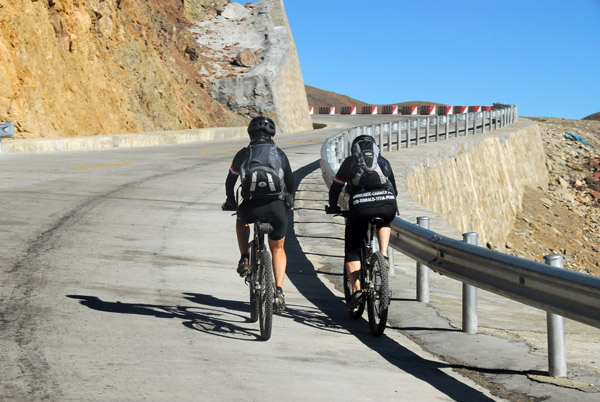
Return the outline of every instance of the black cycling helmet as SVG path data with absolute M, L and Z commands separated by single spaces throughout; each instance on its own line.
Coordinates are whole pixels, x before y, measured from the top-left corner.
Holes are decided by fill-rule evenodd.
M 368 141 L 374 144 L 376 143 L 374 138 L 372 136 L 368 135 L 359 135 L 354 139 L 352 143 L 351 148 L 354 148 L 355 144 L 361 141 Z
M 248 127 L 247 131 L 251 139 L 262 137 L 270 137 L 275 135 L 276 131 L 275 122 L 274 124 L 273 120 L 265 116 L 260 116 L 252 119 Z

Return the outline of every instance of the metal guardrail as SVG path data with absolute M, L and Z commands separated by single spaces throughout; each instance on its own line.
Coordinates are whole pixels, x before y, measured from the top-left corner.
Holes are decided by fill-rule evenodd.
M 14 122 L 0 122 L 0 153 L 2 150 L 2 138 L 14 138 L 15 135 L 14 130 Z
M 437 272 L 462 282 L 546 311 L 550 329 L 551 316 L 555 314 L 600 328 L 600 278 L 562 269 L 558 267 L 513 256 L 446 237 L 397 217 L 393 222 L 390 243 L 393 248 Z M 376 138 L 381 149 L 391 149 L 393 144 L 410 146 L 411 142 L 418 144 L 420 139 L 427 141 L 448 138 L 452 131 L 448 130 L 449 119 L 445 120 L 446 128 L 444 134 L 427 132 L 424 136 L 412 138 L 410 128 L 431 124 L 431 117 L 408 121 L 358 127 L 343 131 L 325 141 L 321 153 L 321 167 L 324 180 L 329 188 L 340 163 L 348 156 L 351 142 L 358 135 L 369 134 Z M 495 105 L 499 108 L 491 112 L 488 123 L 490 129 L 496 125 L 502 127 L 517 120 L 517 108 L 512 105 Z M 557 356 L 549 347 L 550 375 L 557 376 L 566 376 L 566 363 L 561 368 L 565 356 Z M 481 131 L 485 131 L 486 117 L 482 115 L 480 120 L 477 113 L 467 113 L 463 121 L 482 121 Z M 561 335 L 548 333 L 549 344 Z M 347 208 L 347 196 L 339 203 Z M 399 125 L 394 142 L 394 124 Z M 460 135 L 459 124 L 455 129 L 455 135 Z M 564 340 L 564 323 L 562 330 Z

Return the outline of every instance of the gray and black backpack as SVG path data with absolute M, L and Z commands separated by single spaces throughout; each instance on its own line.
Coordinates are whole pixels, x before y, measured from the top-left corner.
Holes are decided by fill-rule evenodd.
M 357 158 L 358 164 L 353 168 L 351 182 L 354 192 L 359 192 L 387 188 L 389 188 L 388 179 L 379 165 L 380 151 L 377 145 L 371 137 L 361 136 L 354 141 L 352 148 L 352 154 Z
M 258 140 L 253 140 L 248 147 L 245 160 L 242 164 L 240 173 L 241 187 L 241 194 L 244 199 L 284 199 L 285 195 L 284 171 L 283 170 L 280 155 L 275 144 L 260 139 Z

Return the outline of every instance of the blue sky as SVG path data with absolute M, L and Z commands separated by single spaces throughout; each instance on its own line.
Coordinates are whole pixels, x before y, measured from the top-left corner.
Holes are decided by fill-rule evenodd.
M 382 0 L 283 0 L 298 52 L 305 84 L 351 97 L 368 103 L 379 104 L 410 101 L 429 101 L 457 105 L 489 105 L 496 102 L 518 104 L 520 115 L 578 119 L 600 111 L 600 0 L 507 0 L 500 2 L 461 0 L 450 1 Z

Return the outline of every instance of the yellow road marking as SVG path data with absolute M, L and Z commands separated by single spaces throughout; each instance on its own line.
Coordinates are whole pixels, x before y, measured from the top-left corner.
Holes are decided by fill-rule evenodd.
M 102 165 L 89 167 L 77 168 L 73 170 L 83 170 L 101 168 L 106 167 L 110 167 L 128 165 L 134 163 L 132 162 L 126 162 L 122 163 L 114 164 Z
M 210 151 L 202 152 L 199 154 L 208 154 L 224 152 L 236 151 L 238 149 L 225 149 L 224 150 L 220 150 Z

